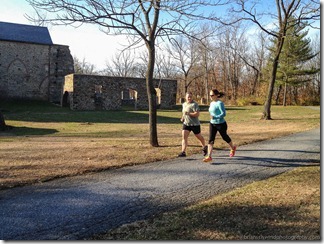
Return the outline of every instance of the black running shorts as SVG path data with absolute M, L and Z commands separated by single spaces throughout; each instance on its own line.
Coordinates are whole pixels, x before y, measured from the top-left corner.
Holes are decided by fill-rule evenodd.
M 183 124 L 183 130 L 193 131 L 193 132 L 195 135 L 201 133 L 201 129 L 200 125 L 196 126 L 190 126 Z

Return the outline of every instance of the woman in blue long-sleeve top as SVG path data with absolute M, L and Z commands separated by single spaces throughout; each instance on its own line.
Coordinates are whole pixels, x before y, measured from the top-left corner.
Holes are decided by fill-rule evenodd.
M 212 100 L 210 104 L 209 110 L 210 116 L 209 134 L 208 153 L 206 157 L 204 158 L 203 162 L 211 162 L 212 160 L 212 155 L 213 147 L 215 140 L 217 132 L 219 132 L 223 140 L 227 142 L 229 144 L 230 148 L 230 152 L 229 156 L 232 157 L 235 155 L 236 147 L 227 133 L 227 124 L 224 118 L 226 115 L 226 110 L 224 104 L 219 98 L 223 97 L 224 93 L 220 92 L 216 89 L 214 89 L 210 91 L 210 96 Z

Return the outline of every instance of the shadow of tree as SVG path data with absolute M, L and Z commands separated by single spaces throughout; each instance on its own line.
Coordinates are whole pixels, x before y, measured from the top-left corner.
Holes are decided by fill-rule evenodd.
M 149 115 L 147 111 L 81 111 L 72 111 L 66 112 L 32 113 L 9 113 L 5 114 L 5 118 L 8 120 L 24 121 L 33 122 L 68 122 L 91 123 L 134 123 L 132 124 L 149 123 Z M 161 115 L 158 115 L 158 123 L 172 123 L 176 124 L 180 123 L 180 118 L 169 117 Z
M 318 218 L 313 216 L 298 214 L 300 203 L 292 205 L 277 206 L 267 205 L 242 205 L 216 206 L 197 209 L 193 208 L 174 213 L 171 219 L 166 218 L 166 215 L 161 215 L 153 219 L 141 222 L 137 222 L 136 226 L 132 225 L 126 225 L 121 228 L 99 235 L 94 236 L 92 240 L 159 240 L 190 240 L 246 240 L 262 241 L 271 240 L 279 241 L 282 240 L 288 241 L 295 240 L 320 240 L 320 222 Z M 161 232 L 155 232 L 157 226 L 159 231 Z M 174 222 L 168 223 L 173 220 Z
M 320 228 L 319 219 L 313 216 L 299 215 L 300 202 L 293 205 L 275 206 L 265 204 L 263 205 L 237 205 L 223 206 L 206 209 L 202 212 L 198 212 L 194 210 L 186 215 L 191 217 L 183 219 L 182 226 L 186 226 L 191 225 L 196 231 L 189 235 L 188 239 L 197 240 L 205 240 L 212 233 L 216 233 L 228 240 L 315 240 L 320 240 Z M 176 238 L 176 232 L 175 235 L 171 235 L 170 239 Z
M 6 120 L 26 121 L 33 122 L 57 122 L 104 123 L 149 123 L 149 112 L 144 110 L 132 110 L 92 111 L 74 111 L 67 108 L 63 108 L 49 103 L 35 101 L 23 102 L 15 101 L 17 102 L 5 103 L 3 106 L 7 109 L 2 109 L 0 108 L 4 115 Z M 182 109 L 182 105 L 177 105 L 170 109 L 157 109 L 158 115 L 157 117 L 158 123 L 179 124 Z M 200 105 L 200 111 L 208 111 L 209 105 Z M 172 115 L 168 116 L 166 112 L 179 112 L 179 117 L 175 117 Z M 246 110 L 246 108 L 228 107 L 227 110 Z M 207 123 L 209 122 L 201 119 L 201 123 Z
M 19 136 L 23 135 L 25 136 L 32 135 L 44 135 L 53 134 L 58 132 L 59 131 L 55 129 L 41 128 L 23 127 L 10 126 L 10 129 L 7 130 L 2 132 L 0 130 L 0 138 L 2 134 L 3 135 L 5 136 L 12 135 Z

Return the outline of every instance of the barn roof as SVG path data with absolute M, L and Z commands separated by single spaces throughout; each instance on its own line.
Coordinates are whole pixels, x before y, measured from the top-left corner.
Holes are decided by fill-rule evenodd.
M 12 23 L 4 22 L 0 22 L 0 40 L 11 41 L 24 42 L 38 44 L 44 44 L 49 45 L 53 44 L 51 37 L 47 28 L 47 27 L 34 26 L 30 25 Z

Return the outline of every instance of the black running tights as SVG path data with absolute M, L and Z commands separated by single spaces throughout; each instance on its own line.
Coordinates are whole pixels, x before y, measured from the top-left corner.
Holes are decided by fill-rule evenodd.
M 209 144 L 214 144 L 214 143 L 216 136 L 217 132 L 219 132 L 222 138 L 225 142 L 230 143 L 231 141 L 231 139 L 227 133 L 227 123 L 225 122 L 221 124 L 214 124 L 210 123 L 209 128 Z

